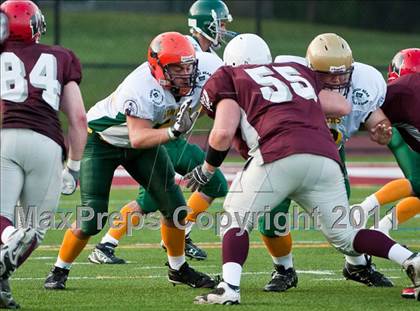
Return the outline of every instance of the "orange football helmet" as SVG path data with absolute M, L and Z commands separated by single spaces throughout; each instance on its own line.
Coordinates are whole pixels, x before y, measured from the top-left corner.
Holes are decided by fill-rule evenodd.
M 152 73 L 155 78 L 163 87 L 168 89 L 176 96 L 185 96 L 192 93 L 196 82 L 198 61 L 196 58 L 194 47 L 185 36 L 177 32 L 166 32 L 159 35 L 152 40 L 148 50 L 148 62 Z

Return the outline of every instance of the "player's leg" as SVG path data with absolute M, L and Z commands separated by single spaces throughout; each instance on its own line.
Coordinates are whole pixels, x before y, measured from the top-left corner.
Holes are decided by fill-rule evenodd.
M 143 211 L 140 206 L 144 205 L 137 203 L 140 201 L 136 200 L 130 202 L 123 206 L 119 212 L 120 214 L 120 219 L 115 219 L 112 223 L 108 231 L 101 240 L 95 247 L 92 252 L 88 257 L 89 261 L 96 264 L 125 264 L 126 262 L 124 259 L 120 258 L 115 255 L 115 250 L 118 245 L 120 240 L 133 228 L 136 228 L 139 224 L 141 215 Z M 144 195 L 144 188 L 140 186 L 140 193 Z
M 288 217 L 289 207 L 291 203 L 291 199 L 286 199 L 269 212 L 267 212 L 258 219 L 259 224 L 258 224 L 262 239 L 273 260 L 274 270 L 270 280 L 263 289 L 267 291 L 283 292 L 292 287 L 296 287 L 298 282 L 298 278 L 295 270 L 293 266 L 292 247 L 292 238 L 290 232 Z
M 31 244 L 25 243 L 24 239 L 25 235 L 18 232 L 16 221 L 16 206 L 19 199 L 24 182 L 24 172 L 21 165 L 23 160 L 18 152 L 18 134 L 16 129 L 1 129 L 0 167 L 1 171 L 0 178 L 0 236 L 1 254 L 0 267 L 0 307 L 9 308 L 16 308 L 19 306 L 13 298 L 9 284 L 9 274 L 16 268 L 17 262 L 16 256 L 9 256 L 9 249 L 13 251 L 18 250 L 22 255 Z M 6 268 L 6 260 L 9 264 L 11 259 L 13 260 Z M 13 242 L 13 247 L 9 247 L 10 242 Z
M 186 220 L 186 247 L 185 252 L 188 257 L 200 260 L 207 258 L 207 253 L 194 244 L 191 238 L 190 233 L 198 215 L 209 207 L 215 198 L 224 197 L 227 193 L 227 182 L 222 172 L 218 168 L 210 181 L 210 182 L 199 191 L 193 192 L 187 202 L 187 206 L 191 208 L 191 210 L 188 214 Z M 205 152 L 196 145 L 188 143 L 186 140 L 182 139 L 183 140 L 172 141 L 166 144 L 165 147 L 177 173 L 183 176 L 197 166 L 203 163 L 205 158 Z
M 185 260 L 185 231 L 182 226 L 187 213 L 186 214 L 185 200 L 179 186 L 175 184 L 175 173 L 172 164 L 164 147 L 158 146 L 159 147 L 130 152 L 128 158 L 124 161 L 123 165 L 133 178 L 143 186 L 157 205 L 162 215 L 161 228 L 162 238 L 167 249 L 168 260 L 169 264 L 168 279 L 174 284 L 182 283 L 194 287 L 214 287 L 214 281 L 208 276 L 189 267 Z M 145 213 L 150 212 L 142 207 Z
M 89 134 L 83 157 L 81 162 L 80 179 L 80 189 L 82 206 L 78 207 L 77 222 L 73 223 L 72 228 L 66 230 L 63 240 L 61 244 L 57 260 L 50 273 L 45 280 L 44 287 L 48 289 L 64 289 L 68 274 L 72 264 L 82 251 L 86 245 L 90 237 L 100 232 L 98 217 L 100 213 L 107 212 L 110 189 L 114 172 L 120 162 L 123 151 L 100 140 L 97 134 Z M 102 225 L 106 223 L 105 217 L 100 217 Z
M 415 188 L 420 192 L 419 171 L 420 154 L 412 150 L 404 141 L 397 129 L 394 128 L 392 139 L 388 146 L 394 155 L 400 168 L 401 168 L 406 178 L 394 180 L 388 183 L 376 192 L 365 199 L 360 205 L 363 209 L 366 216 L 369 211 L 371 211 L 383 205 L 408 197 L 412 196 L 416 193 Z M 403 204 L 396 211 L 397 221 L 405 221 L 407 215 L 417 214 L 419 211 L 420 205 L 416 204 L 414 206 Z M 375 228 L 387 232 L 392 228 L 392 224 L 390 221 L 390 217 L 386 217 L 380 224 L 380 228 Z M 411 212 L 407 212 L 407 210 L 411 210 Z
M 226 212 L 222 221 L 222 234 L 223 238 L 222 247 L 223 269 L 222 276 L 223 280 L 213 292 L 196 297 L 195 302 L 201 304 L 216 304 L 237 303 L 241 301 L 239 292 L 242 268 L 248 254 L 249 244 L 249 233 L 258 219 L 271 207 L 278 206 L 291 193 L 298 188 L 304 176 L 302 168 L 293 161 L 293 156 L 260 166 L 257 160 L 253 159 L 244 170 L 234 180 L 224 203 L 224 208 Z
M 420 286 L 420 256 L 408 250 L 391 239 L 381 232 L 367 229 L 357 230 L 352 227 L 348 211 L 348 202 L 345 191 L 344 182 L 341 171 L 337 163 L 329 159 L 309 155 L 311 159 L 307 159 L 313 166 L 308 172 L 308 176 L 302 186 L 301 190 L 292 195 L 293 199 L 302 204 L 305 209 L 313 214 L 319 220 L 320 228 L 330 243 L 332 245 L 344 254 L 353 256 L 360 254 L 366 254 L 392 260 L 404 267 L 415 285 Z M 316 209 L 316 214 L 313 213 Z

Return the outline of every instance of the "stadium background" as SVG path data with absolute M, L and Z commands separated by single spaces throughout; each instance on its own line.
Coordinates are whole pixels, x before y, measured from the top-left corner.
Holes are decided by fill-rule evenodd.
M 100 234 L 93 239 L 77 261 L 69 278 L 67 291 L 50 293 L 42 289 L 42 285 L 49 268 L 54 261 L 64 232 L 60 230 L 50 230 L 44 244 L 15 275 L 13 285 L 16 299 L 29 310 L 85 310 L 89 309 L 126 310 L 197 310 L 202 308 L 191 303 L 193 297 L 203 291 L 170 286 L 165 279 L 164 254 L 159 247 L 159 232 L 154 230 L 137 231 L 123 241 L 116 253 L 131 263 L 125 266 L 94 266 L 85 259 L 95 243 L 99 241 Z M 305 55 L 307 45 L 315 35 L 325 32 L 336 32 L 345 38 L 352 48 L 355 60 L 373 65 L 385 75 L 387 66 L 393 55 L 402 48 L 420 46 L 420 2 L 414 1 L 226 1 L 234 18 L 228 28 L 238 32 L 258 32 L 269 42 L 273 56 L 281 54 Z M 127 74 L 146 59 L 146 50 L 151 39 L 160 32 L 177 31 L 188 34 L 187 11 L 193 1 L 36 1 L 45 14 L 47 22 L 47 33 L 41 42 L 49 44 L 58 43 L 73 50 L 82 61 L 84 78 L 81 87 L 87 109 L 112 92 Z M 299 287 L 281 295 L 270 295 L 260 290 L 270 277 L 271 263 L 255 231 L 251 237 L 252 245 L 243 280 L 243 310 L 320 310 L 340 308 L 344 310 L 383 310 L 386 304 L 388 310 L 418 310 L 418 303 L 399 299 L 399 290 L 408 283 L 403 272 L 396 266 L 383 260 L 375 260 L 380 270 L 392 278 L 397 287 L 390 289 L 367 288 L 359 284 L 341 281 L 342 256 L 326 244 L 320 233 L 313 230 L 293 231 L 295 264 L 299 274 Z M 376 146 L 362 133 L 348 143 L 349 162 L 378 163 L 393 166 L 393 159 L 387 149 Z M 210 253 L 206 262 L 192 262 L 193 266 L 203 271 L 215 274 L 220 272 L 220 250 L 219 239 L 213 232 L 195 230 L 192 237 Z M 416 249 L 420 248 L 419 234 L 420 222 L 418 218 L 410 221 L 393 234 L 394 238 Z M 110 210 L 117 210 L 136 195 L 137 187 L 114 187 L 111 194 Z M 59 212 L 71 212 L 81 202 L 78 190 L 74 195 L 61 198 Z M 365 196 L 377 189 L 378 185 L 352 187 L 352 203 L 361 202 Z M 205 135 L 210 120 L 203 119 L 197 124 L 195 134 Z M 211 214 L 220 211 L 222 200 L 217 200 L 210 210 Z M 229 161 L 240 161 L 233 153 Z

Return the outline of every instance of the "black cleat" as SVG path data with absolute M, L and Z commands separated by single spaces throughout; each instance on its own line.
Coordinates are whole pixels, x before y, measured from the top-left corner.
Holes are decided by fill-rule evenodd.
M 192 240 L 188 234 L 185 239 L 185 255 L 191 259 L 202 260 L 208 259 L 207 258 L 207 253 L 203 250 L 194 244 Z
M 343 270 L 343 276 L 348 280 L 359 282 L 368 286 L 379 287 L 393 287 L 394 285 L 386 276 L 376 270 L 374 264 L 372 264 L 371 257 L 367 256 L 367 265 L 352 265 L 346 262 Z
M 269 292 L 283 292 L 293 287 L 297 287 L 298 281 L 298 277 L 294 268 L 292 267 L 287 269 L 282 265 L 274 265 L 275 269 L 272 274 L 272 278 L 269 282 L 264 288 L 264 291 Z
M 116 246 L 111 243 L 99 243 L 88 257 L 88 260 L 93 263 L 98 264 L 126 264 L 126 261 L 124 259 L 116 257 L 115 254 L 115 250 Z
M 196 271 L 192 268 L 191 268 L 186 261 L 180 268 L 179 270 L 172 269 L 167 263 L 169 267 L 168 274 L 168 280 L 174 285 L 185 284 L 191 287 L 196 288 L 213 288 L 216 286 L 216 282 L 209 276 L 203 273 Z
M 65 284 L 67 280 L 68 276 L 70 270 L 54 266 L 47 277 L 44 283 L 44 287 L 45 289 L 54 290 L 64 290 L 65 288 Z
M 20 308 L 19 304 L 13 299 L 8 279 L 0 279 L 0 309 L 16 309 Z

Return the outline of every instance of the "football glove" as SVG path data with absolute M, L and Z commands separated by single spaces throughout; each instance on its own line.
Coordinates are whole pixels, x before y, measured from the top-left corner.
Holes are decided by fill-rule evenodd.
M 168 129 L 168 134 L 171 140 L 179 138 L 183 134 L 188 133 L 192 128 L 198 116 L 199 112 L 195 112 L 190 115 L 188 111 L 193 100 L 189 99 L 182 104 L 177 114 L 175 123 Z
M 76 189 L 78 180 L 79 178 L 79 171 L 77 171 L 73 170 L 66 166 L 67 167 L 63 169 L 62 176 L 62 184 L 61 193 L 64 195 L 70 195 L 74 193 Z
M 200 165 L 196 167 L 190 172 L 185 175 L 184 178 L 188 183 L 187 184 L 187 188 L 189 188 L 193 193 L 197 190 L 199 190 L 208 183 L 214 174 L 206 169 L 203 165 Z

